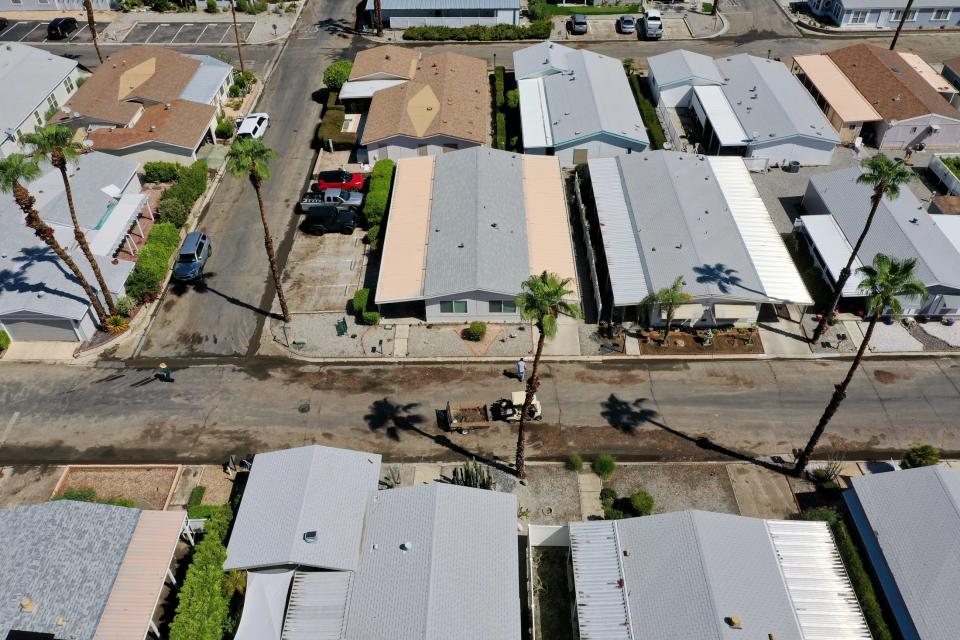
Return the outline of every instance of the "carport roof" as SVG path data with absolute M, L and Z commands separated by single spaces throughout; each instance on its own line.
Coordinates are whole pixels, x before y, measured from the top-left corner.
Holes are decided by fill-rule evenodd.
M 216 106 L 180 99 L 175 99 L 165 105 L 157 104 L 147 107 L 133 127 L 102 128 L 96 129 L 88 134 L 88 139 L 92 141 L 95 149 L 106 150 L 126 149 L 153 142 L 160 142 L 193 152 L 200 144 L 211 127 L 216 111 Z
M 46 110 L 45 100 L 77 67 L 77 61 L 61 57 L 40 49 L 19 43 L 4 42 L 0 50 L 0 87 L 4 87 L 0 99 L 0 140 L 5 139 L 4 131 L 8 129 L 15 130 L 37 109 L 42 115 Z
M 860 93 L 829 56 L 823 54 L 795 55 L 794 61 L 844 123 L 857 122 L 873 122 L 881 119 L 880 115 Z
M 520 9 L 520 0 L 382 0 L 381 7 L 383 11 L 402 10 L 410 10 L 414 11 L 421 10 L 427 11 L 444 10 L 471 9 Z M 374 10 L 374 0 L 367 0 L 364 8 L 368 11 Z

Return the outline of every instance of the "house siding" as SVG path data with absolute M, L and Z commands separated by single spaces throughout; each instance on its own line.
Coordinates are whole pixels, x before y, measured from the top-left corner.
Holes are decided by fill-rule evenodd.
M 788 138 L 784 140 L 765 144 L 752 144 L 748 145 L 747 157 L 768 159 L 771 165 L 780 165 L 787 164 L 792 161 L 797 161 L 803 166 L 818 166 L 830 164 L 835 146 L 833 141 L 825 140 L 821 141 L 808 138 Z
M 428 322 L 443 323 L 461 323 L 475 321 L 516 323 L 521 321 L 519 313 L 489 313 L 489 302 L 499 300 L 513 301 L 515 296 L 479 291 L 472 291 L 452 295 L 425 299 L 425 317 Z M 442 301 L 467 301 L 467 313 L 442 313 L 439 308 Z
M 78 80 L 88 74 L 82 73 L 79 67 L 75 67 L 70 73 L 61 80 L 54 90 L 42 98 L 35 108 L 17 128 L 23 136 L 34 133 L 39 126 L 34 113 L 39 115 L 44 124 L 46 123 L 46 113 L 50 107 L 47 99 L 52 96 L 55 100 L 57 105 L 61 106 L 65 104 L 76 91 Z M 7 140 L 0 147 L 0 158 L 4 158 L 22 150 L 19 141 Z M 73 88 L 68 90 L 68 86 Z
M 554 155 L 558 157 L 563 167 L 575 166 L 579 162 L 585 162 L 587 159 L 579 160 L 575 159 L 575 150 L 586 150 L 589 159 L 620 156 L 643 151 L 648 147 L 641 142 L 631 142 L 607 134 L 602 133 L 588 139 L 554 147 Z
M 382 15 L 385 26 L 396 29 L 402 29 L 414 26 L 439 26 L 458 27 L 474 25 L 519 24 L 519 11 L 515 9 L 481 9 L 444 9 L 435 11 L 425 9 L 383 10 Z M 375 16 L 373 11 L 367 11 L 367 19 L 369 24 L 375 24 Z
M 920 117 L 899 121 L 894 124 L 890 122 L 880 122 L 870 125 L 875 136 L 877 147 L 881 149 L 902 149 L 923 142 L 928 149 L 954 149 L 960 145 L 960 120 L 956 120 L 935 114 L 930 114 Z M 931 127 L 939 127 L 939 131 L 933 132 Z
M 846 30 L 895 30 L 900 22 L 896 12 L 905 5 L 892 5 L 878 1 L 877 6 L 866 9 L 851 9 L 844 6 L 842 0 L 807 0 L 807 4 L 814 14 L 832 20 L 836 26 Z M 946 20 L 933 20 L 936 10 L 932 8 L 916 8 L 916 17 L 904 23 L 904 29 L 928 29 L 957 28 L 960 24 L 960 2 L 958 2 Z
M 445 152 L 445 145 L 457 145 L 456 149 L 464 149 L 480 145 L 475 142 L 450 137 L 438 136 L 425 139 L 417 139 L 398 136 L 366 145 L 367 161 L 372 164 L 381 159 L 388 159 L 395 160 L 416 157 L 422 155 L 434 156 Z M 421 154 L 421 146 L 426 151 Z
M 19 0 L 0 0 L 0 11 L 80 11 L 84 11 L 83 0 Z M 94 10 L 103 11 L 115 9 L 119 9 L 120 5 L 110 0 L 91 0 Z

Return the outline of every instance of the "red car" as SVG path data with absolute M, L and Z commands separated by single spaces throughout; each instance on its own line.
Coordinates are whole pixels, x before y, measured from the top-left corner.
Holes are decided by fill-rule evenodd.
M 317 183 L 313 186 L 313 191 L 319 193 L 328 189 L 338 189 L 350 191 L 358 191 L 363 189 L 364 185 L 364 178 L 362 174 L 356 173 L 352 173 L 342 170 L 334 170 L 320 172 Z

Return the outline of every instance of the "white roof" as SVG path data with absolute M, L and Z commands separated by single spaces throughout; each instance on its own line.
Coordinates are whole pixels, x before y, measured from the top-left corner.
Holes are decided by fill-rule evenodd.
M 262 572 L 254 571 L 248 572 L 241 619 L 233 640 L 280 640 L 284 622 L 284 610 L 294 570 L 284 570 L 273 572 Z
M 341 640 L 345 629 L 347 605 L 350 595 L 354 572 L 328 571 L 297 571 L 290 591 L 286 617 L 283 623 L 282 640 Z
M 5 140 L 4 130 L 17 128 L 37 109 L 43 117 L 47 107 L 45 100 L 70 74 L 77 66 L 77 62 L 30 46 L 14 42 L 4 42 L 0 48 L 0 87 L 5 88 L 0 94 L 0 141 Z
M 930 217 L 936 225 L 943 233 L 951 244 L 960 252 L 960 216 L 956 215 L 951 215 L 931 214 Z
M 520 105 L 523 142 L 525 148 L 531 149 L 548 148 L 553 146 L 552 130 L 548 119 L 549 115 L 543 77 L 537 77 L 519 80 Z
M 712 85 L 694 86 L 694 91 L 699 102 L 705 111 L 716 136 L 722 146 L 745 146 L 748 141 L 748 136 L 741 126 L 738 119 L 720 86 Z
M 409 82 L 405 79 L 381 79 L 379 80 L 359 80 L 349 81 L 343 84 L 339 93 L 338 97 L 341 101 L 349 99 L 366 99 L 370 98 L 378 91 Z
M 95 231 L 95 235 L 90 242 L 90 249 L 95 255 L 112 256 L 123 242 L 127 232 L 142 209 L 147 199 L 146 195 L 140 193 L 132 194 L 120 196 L 120 198 L 101 227 Z
M 801 217 L 801 221 L 806 234 L 813 243 L 824 262 L 834 282 L 836 282 L 852 251 L 852 248 L 832 215 L 810 215 Z M 859 258 L 855 258 L 852 267 L 851 277 L 847 281 L 841 294 L 845 297 L 855 297 L 863 295 L 859 290 L 860 280 L 857 276 L 858 271 L 863 265 Z
M 573 522 L 569 524 L 571 553 L 575 587 L 577 595 L 577 617 L 580 634 L 583 638 L 610 640 L 634 640 L 633 627 L 625 588 L 621 587 L 624 580 L 621 549 L 615 521 L 601 522 Z

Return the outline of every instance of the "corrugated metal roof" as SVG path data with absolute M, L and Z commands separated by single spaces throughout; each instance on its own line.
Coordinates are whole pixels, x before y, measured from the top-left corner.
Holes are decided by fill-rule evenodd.
M 880 9 L 884 10 L 905 9 L 908 0 L 884 0 L 881 4 L 874 0 L 843 0 L 844 9 L 870 9 L 875 10 Z M 910 9 L 947 8 L 956 8 L 957 4 L 955 0 L 916 0 Z
M 393 11 L 397 10 L 414 11 L 420 10 L 427 11 L 443 10 L 486 9 L 514 9 L 519 10 L 520 6 L 519 0 L 381 0 L 381 11 Z M 365 7 L 367 11 L 374 11 L 374 0 L 367 0 Z
M 200 66 L 180 94 L 179 98 L 205 104 L 212 104 L 221 88 L 233 74 L 233 66 L 210 56 L 187 54 L 192 58 L 200 62 Z
M 960 578 L 960 471 L 941 465 L 851 478 L 853 492 L 868 521 L 862 534 L 874 539 L 895 582 L 894 589 L 903 600 L 919 637 L 925 640 L 946 640 L 955 638 L 960 627 Z
M 960 215 L 931 215 L 930 217 L 957 251 L 960 252 Z
M 577 617 L 580 635 L 583 640 L 634 640 L 633 627 L 625 594 L 623 569 L 620 562 L 621 552 L 616 530 L 616 520 L 607 522 L 570 523 L 569 528 L 573 570 L 576 593 Z
M 680 49 L 675 50 L 649 57 L 647 61 L 651 76 L 655 78 L 658 86 L 662 89 L 678 84 L 691 83 L 701 85 L 706 85 L 710 84 L 719 85 L 724 83 L 724 76 L 717 67 L 713 59 L 706 55 Z
M 810 215 L 800 217 L 804 231 L 816 247 L 835 283 L 852 252 L 852 248 L 832 215 Z M 855 297 L 863 295 L 859 288 L 859 283 L 863 280 L 858 275 L 858 271 L 864 264 L 855 256 L 851 274 L 844 287 L 842 295 L 846 297 Z
M 518 85 L 520 97 L 521 122 L 524 147 L 528 149 L 546 149 L 553 146 L 553 138 L 549 118 L 549 111 L 542 77 L 520 79 Z
M 899 56 L 923 78 L 933 89 L 942 94 L 945 93 L 953 94 L 957 93 L 957 89 L 953 86 L 929 64 L 918 55 L 914 53 L 904 52 L 897 52 Z
M 873 640 L 827 522 L 816 521 L 786 521 L 768 520 L 765 525 L 775 550 L 780 567 L 804 640 Z
M 224 569 L 246 569 L 296 565 L 318 568 L 352 570 L 357 566 L 365 505 L 370 491 L 378 486 L 381 457 L 377 454 L 314 445 L 256 455 L 229 543 Z M 305 533 L 316 531 L 318 542 L 310 543 L 305 540 Z
M 247 571 L 242 616 L 233 640 L 281 640 L 288 595 L 295 570 L 290 569 L 281 571 Z
M 145 637 L 162 593 L 167 573 L 170 569 L 180 536 L 186 523 L 186 514 L 181 511 L 142 511 L 130 541 L 94 635 L 94 640 L 131 640 Z
M 694 87 L 696 98 L 706 113 L 714 133 L 722 146 L 745 146 L 749 141 L 749 137 L 740 125 L 739 120 L 730 105 L 721 87 L 712 85 Z
M 776 228 L 746 167 L 741 158 L 714 156 L 707 159 L 739 232 L 748 253 L 761 282 L 765 294 L 770 298 L 802 304 L 812 304 L 812 299 L 779 233 Z
M 518 49 L 513 54 L 515 77 L 519 80 L 544 76 L 563 71 L 567 69 L 566 57 L 573 49 L 550 41 L 546 41 L 534 45 Z
M 337 572 L 317 572 L 297 571 L 293 579 L 282 636 L 282 640 L 339 640 L 345 637 L 346 613 L 354 573 L 349 571 Z
M 795 55 L 794 60 L 817 90 L 844 123 L 877 121 L 882 119 L 880 115 L 860 93 L 829 56 L 821 54 Z

